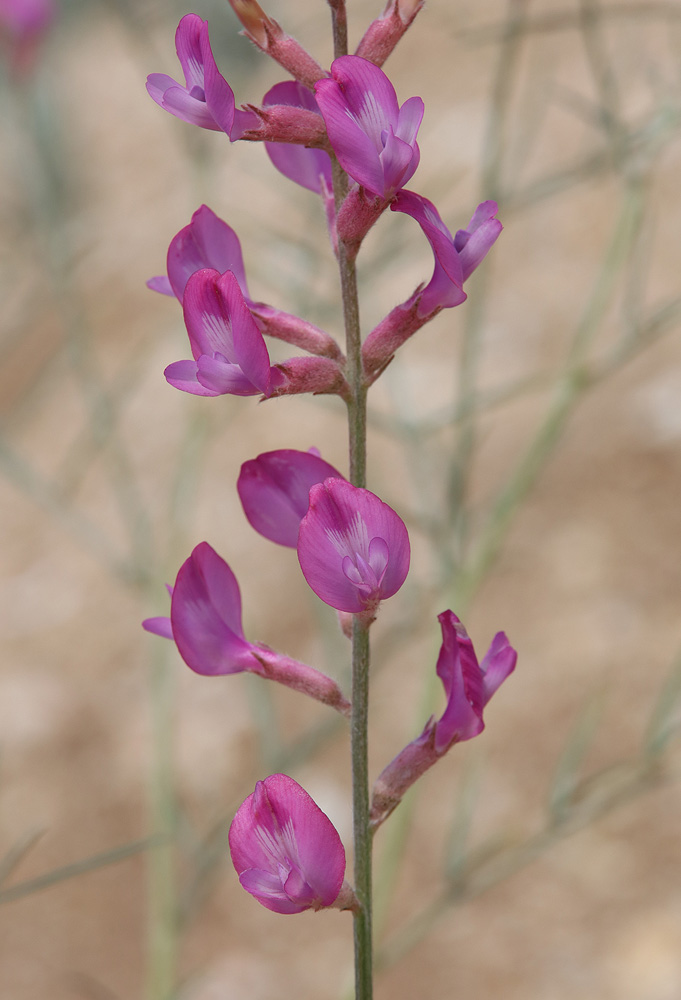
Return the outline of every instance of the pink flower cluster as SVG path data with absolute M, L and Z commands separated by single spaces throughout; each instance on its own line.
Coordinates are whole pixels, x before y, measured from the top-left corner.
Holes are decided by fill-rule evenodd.
M 465 301 L 464 284 L 502 232 L 494 201 L 479 204 L 466 228 L 452 234 L 430 201 L 405 187 L 419 167 L 418 131 L 425 111 L 422 99 L 413 96 L 400 105 L 393 85 L 380 67 L 422 7 L 422 0 L 390 0 L 384 14 L 370 25 L 354 55 L 341 56 L 325 71 L 252 0 L 231 0 L 249 38 L 294 77 L 271 88 L 260 103 L 237 108 L 233 90 L 219 72 L 211 47 L 207 23 L 193 13 L 181 18 L 175 44 L 185 83 L 159 73 L 147 78 L 148 94 L 165 110 L 191 124 L 228 135 L 229 140 L 262 141 L 276 170 L 321 198 L 333 247 L 347 259 L 354 259 L 368 230 L 388 207 L 417 221 L 434 252 L 432 279 L 390 312 L 366 338 L 362 350 L 364 384 L 368 386 L 379 376 L 400 346 L 437 313 Z M 250 297 L 240 243 L 235 231 L 204 204 L 169 244 L 165 275 L 150 279 L 149 287 L 180 301 L 192 357 L 169 364 L 164 377 L 175 388 L 204 397 L 226 395 L 273 397 L 297 392 L 330 393 L 351 400 L 343 352 L 334 337 L 307 321 Z M 375 619 L 381 602 L 397 593 L 408 575 L 411 551 L 407 529 L 396 512 L 371 491 L 354 486 L 315 449 L 306 452 L 284 449 L 262 454 L 242 466 L 237 488 L 247 519 L 256 531 L 279 545 L 295 548 L 303 576 L 316 595 L 337 611 L 343 628 L 352 614 L 367 628 Z M 302 788 L 287 775 L 276 774 L 260 782 L 238 810 L 228 837 L 233 861 L 243 887 L 271 910 L 285 914 L 332 906 L 352 910 L 358 904 L 344 879 L 345 855 L 336 829 Z M 186 664 L 197 673 L 212 676 L 247 672 L 276 681 L 349 715 L 353 709 L 335 681 L 314 668 L 245 637 L 242 626 L 241 593 L 232 569 L 207 542 L 200 542 L 180 568 L 171 594 L 170 616 L 145 620 L 144 629 L 172 640 Z M 372 824 L 377 827 L 398 804 L 408 787 L 454 745 L 482 732 L 484 705 L 515 666 L 516 654 L 500 632 L 480 664 L 457 616 L 447 610 L 439 616 L 443 640 L 436 668 L 445 690 L 446 708 L 382 772 L 373 791 Z M 277 338 L 306 353 L 272 366 L 264 336 Z M 332 156 L 349 176 L 349 188 L 340 205 L 333 200 Z
M 263 141 L 272 162 L 281 174 L 322 197 L 333 246 L 343 243 L 349 255 L 355 256 L 367 231 L 387 208 L 408 215 L 418 223 L 434 251 L 434 268 L 431 280 L 389 313 L 365 339 L 363 357 L 366 383 L 374 382 L 403 343 L 443 309 L 459 305 L 466 299 L 464 284 L 497 239 L 502 228 L 494 201 L 479 204 L 466 228 L 452 234 L 429 199 L 404 188 L 417 170 L 420 157 L 417 135 L 425 111 L 422 99 L 414 96 L 400 105 L 393 85 L 378 64 L 360 54 L 336 58 L 328 73 L 313 70 L 290 38 L 286 45 L 257 5 L 251 1 L 238 5 L 247 28 L 257 45 L 274 32 L 283 63 L 298 78 L 274 85 L 259 104 L 237 109 L 233 91 L 218 69 L 210 45 L 207 23 L 192 13 L 181 19 L 176 35 L 176 49 L 185 79 L 184 85 L 163 74 L 152 74 L 146 83 L 150 96 L 165 110 L 189 123 L 227 134 L 230 140 Z M 233 230 L 204 205 L 169 244 L 167 277 L 151 279 L 150 287 L 176 296 L 182 303 L 193 359 L 169 365 L 165 377 L 177 388 L 200 395 L 232 394 L 272 396 L 302 392 L 348 394 L 343 353 L 332 336 L 296 317 L 249 298 L 239 240 Z M 278 338 L 309 353 L 271 367 L 262 334 Z M 350 191 L 336 213 L 333 198 L 331 152 L 351 179 Z M 361 52 L 372 52 L 370 32 Z

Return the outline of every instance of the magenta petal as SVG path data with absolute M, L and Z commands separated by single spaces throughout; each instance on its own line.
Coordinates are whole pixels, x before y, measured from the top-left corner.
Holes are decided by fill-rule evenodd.
M 410 98 L 400 110 L 392 83 L 378 66 L 358 56 L 344 56 L 335 60 L 331 67 L 331 79 L 321 80 L 315 85 L 317 101 L 325 121 L 330 142 L 342 166 L 354 180 L 378 197 L 388 198 L 412 176 L 419 162 L 419 152 L 415 137 L 423 114 L 423 103 L 420 98 Z
M 184 317 L 194 357 L 197 361 L 203 356 L 237 365 L 253 388 L 253 392 L 269 393 L 271 380 L 269 357 L 264 340 L 255 323 L 234 275 L 229 271 L 222 275 L 211 269 L 204 269 L 194 273 L 188 280 L 183 297 Z M 211 389 L 217 389 L 218 382 L 216 365 L 210 368 L 205 361 L 200 361 L 198 377 L 202 382 L 209 380 Z M 238 394 L 250 394 L 240 390 Z M 223 388 L 224 392 L 235 390 Z
M 210 45 L 207 23 L 195 14 L 189 14 L 181 19 L 176 32 L 176 46 L 177 54 L 185 76 L 184 87 L 165 74 L 151 74 L 147 81 L 147 89 L 151 97 L 162 107 L 183 120 L 207 129 L 225 131 L 231 139 L 236 111 L 233 92 L 217 69 Z
M 169 246 L 167 257 L 168 278 L 173 292 L 181 303 L 188 278 L 197 271 L 206 268 L 214 269 L 221 274 L 227 271 L 233 272 L 244 295 L 248 295 L 246 279 L 240 242 L 234 230 L 204 204 L 192 216 L 191 222 L 174 237 Z
M 162 275 L 153 277 L 146 282 L 146 286 L 151 290 L 155 291 L 168 296 L 174 297 L 174 293 L 167 275 Z
M 450 232 L 443 222 L 434 205 L 427 199 L 413 192 L 401 190 L 391 205 L 392 210 L 408 214 L 418 222 L 431 245 L 435 259 L 433 277 L 420 296 L 419 307 L 419 315 L 425 316 L 438 309 L 450 307 L 460 304 L 467 298 L 463 289 L 464 273 L 460 257 Z
M 219 395 L 228 394 L 240 396 L 258 395 L 262 390 L 255 386 L 244 374 L 239 365 L 228 362 L 223 358 L 201 355 L 196 362 L 197 371 L 196 375 L 198 383 L 206 389 L 212 395 Z
M 380 156 L 381 164 L 383 170 L 385 191 L 390 191 L 398 189 L 402 183 L 406 183 L 416 169 L 418 162 L 411 168 L 413 152 L 412 146 L 395 136 L 390 126 L 385 137 L 385 145 Z
M 442 681 L 447 699 L 447 706 L 435 729 L 435 749 L 438 754 L 444 753 L 452 742 L 468 740 L 481 732 L 484 727 L 482 711 L 484 705 L 483 676 L 471 643 L 457 617 L 449 610 L 439 616 L 443 640 L 437 664 L 437 673 Z
M 374 64 L 360 57 L 350 55 L 337 58 L 331 65 L 331 75 L 341 89 L 348 109 L 348 113 L 353 116 L 364 133 L 371 138 L 377 151 L 381 148 L 381 134 L 388 123 L 397 125 L 400 111 L 394 87 L 384 72 Z
M 215 675 L 239 672 L 250 668 L 254 661 L 251 645 L 244 639 L 241 622 L 241 602 L 238 584 L 229 566 L 207 543 L 203 542 L 196 546 L 192 553 L 179 570 L 171 601 L 171 613 L 172 633 L 181 656 L 190 668 L 201 674 Z
M 229 842 L 232 860 L 242 885 L 263 905 L 276 912 L 293 913 L 332 905 L 341 889 L 345 870 L 345 853 L 339 836 L 332 823 L 297 782 L 284 774 L 275 774 L 256 784 L 255 790 L 240 806 L 230 827 Z
M 310 587 L 324 602 L 341 611 L 352 613 L 373 612 L 381 600 L 390 597 L 402 586 L 409 568 L 410 550 L 406 527 L 397 514 L 386 504 L 368 490 L 357 488 L 342 479 L 329 479 L 311 488 L 309 510 L 301 522 L 298 543 L 298 555 L 302 571 Z M 381 544 L 371 549 L 372 540 L 379 538 L 386 545 L 388 554 L 380 581 L 376 580 L 371 563 L 376 561 L 376 554 L 383 551 Z
M 411 145 L 415 144 L 417 134 L 423 118 L 424 112 L 424 103 L 421 98 L 415 96 L 404 102 L 399 112 L 397 127 L 395 129 L 395 134 L 405 142 Z
M 265 147 L 272 163 L 284 176 L 296 183 L 318 194 L 323 194 L 322 178 L 328 188 L 332 188 L 332 172 L 330 156 L 325 151 L 296 144 L 278 143 L 265 143 Z M 319 113 L 319 108 L 313 95 L 308 88 L 296 81 L 285 81 L 274 86 L 265 95 L 262 102 L 265 107 L 273 105 L 290 105 Z
M 325 121 L 329 138 L 335 153 L 344 170 L 358 183 L 377 196 L 382 196 L 384 191 L 384 178 L 379 156 L 379 152 L 382 145 L 378 148 L 370 136 L 366 134 L 352 115 L 348 113 L 348 106 L 341 88 L 334 80 L 326 79 L 317 82 L 315 89 L 317 101 Z
M 310 488 L 328 478 L 342 478 L 339 472 L 317 454 L 286 449 L 264 453 L 242 464 L 237 486 L 238 492 L 247 518 L 254 529 L 267 538 L 279 544 L 295 548 L 297 544 L 300 522 L 308 510 Z
M 201 56 L 204 68 L 204 86 L 206 104 L 218 127 L 224 131 L 230 138 L 235 116 L 235 99 L 232 89 L 219 72 L 211 48 L 208 33 L 208 26 L 205 22 L 201 32 Z
M 481 666 L 483 677 L 484 703 L 486 704 L 502 683 L 513 671 L 516 665 L 517 653 L 510 644 L 504 632 L 499 632 L 494 637 L 488 651 L 483 659 Z
M 489 220 L 473 232 L 459 253 L 463 271 L 464 282 L 480 264 L 496 241 L 503 228 L 501 223 L 497 220 Z
M 201 384 L 198 380 L 198 365 L 196 361 L 188 360 L 183 360 L 169 364 L 164 371 L 164 375 L 169 384 L 183 391 L 202 396 L 213 397 L 221 393 Z
M 186 14 L 180 21 L 176 30 L 175 41 L 177 55 L 185 76 L 186 85 L 189 90 L 196 86 L 203 87 L 204 80 L 201 38 L 204 22 L 197 14 Z
M 173 639 L 172 625 L 169 617 L 164 616 L 146 619 L 142 623 L 142 627 L 147 631 L 165 638 Z

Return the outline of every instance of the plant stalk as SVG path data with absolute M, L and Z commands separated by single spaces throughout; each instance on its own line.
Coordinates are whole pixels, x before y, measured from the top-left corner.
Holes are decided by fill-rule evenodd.
M 372 837 L 369 825 L 368 734 L 368 707 L 370 650 L 368 625 L 354 616 L 352 635 L 352 693 L 351 748 L 353 796 L 354 888 L 360 905 L 354 914 L 355 1000 L 371 1000 L 373 993 L 372 904 Z M 348 253 L 343 241 L 338 240 L 338 259 L 345 333 L 347 366 L 346 375 L 351 391 L 348 403 L 349 475 L 352 485 L 366 488 L 366 405 L 367 389 L 364 383 L 361 350 L 361 334 L 355 260 Z M 331 6 L 335 57 L 347 54 L 347 20 L 344 0 L 329 0 Z M 348 176 L 333 158 L 334 197 L 337 211 L 348 190 Z

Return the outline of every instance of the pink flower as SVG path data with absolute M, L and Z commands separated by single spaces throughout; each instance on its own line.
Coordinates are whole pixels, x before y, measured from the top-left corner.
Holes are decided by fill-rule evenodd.
M 420 97 L 411 97 L 400 107 L 393 87 L 387 76 L 374 64 L 357 56 L 342 56 L 331 64 L 331 78 L 320 80 L 314 85 L 317 102 L 326 123 L 329 140 L 343 168 L 355 181 L 377 197 L 388 199 L 412 177 L 417 168 L 420 155 L 416 137 L 423 116 L 424 106 Z
M 244 296 L 248 301 L 248 291 L 240 241 L 235 231 L 206 205 L 202 205 L 192 216 L 191 222 L 172 239 L 167 252 L 167 276 L 157 276 L 146 282 L 151 289 L 175 297 L 182 303 L 185 288 L 189 279 L 196 271 L 208 268 L 216 270 L 221 274 L 229 270 L 233 273 Z
M 308 510 L 310 488 L 328 478 L 343 478 L 335 468 L 323 460 L 316 449 L 305 452 L 289 449 L 261 453 L 257 458 L 243 463 L 237 484 L 237 488 L 245 514 L 252 527 L 265 537 L 279 544 L 295 548 L 298 542 L 300 522 Z
M 430 719 L 419 737 L 402 750 L 382 772 L 374 786 L 371 813 L 373 827 L 380 825 L 399 803 L 409 787 L 456 743 L 472 739 L 484 730 L 483 710 L 494 693 L 515 668 L 517 654 L 502 631 L 496 634 L 481 664 L 479 664 L 471 641 L 457 616 L 451 611 L 445 611 L 439 617 L 442 633 L 442 644 L 437 663 L 437 673 L 442 682 L 447 700 L 446 708 L 439 720 Z
M 257 126 L 257 117 L 250 112 L 236 110 L 233 90 L 219 72 L 212 52 L 208 32 L 208 24 L 195 14 L 187 14 L 180 20 L 175 37 L 177 54 L 185 77 L 185 86 L 181 85 L 165 74 L 151 74 L 147 80 L 147 90 L 154 101 L 172 114 L 187 122 L 207 129 L 224 131 L 233 141 L 241 137 L 244 131 Z
M 196 546 L 179 571 L 173 588 L 168 588 L 171 594 L 171 616 L 146 619 L 142 624 L 147 631 L 174 640 L 182 659 L 196 673 L 211 676 L 248 672 L 270 679 L 310 696 L 347 715 L 350 706 L 333 680 L 311 667 L 276 652 L 262 644 L 249 642 L 243 635 L 240 589 L 231 568 L 208 543 L 203 542 Z
M 276 774 L 256 783 L 255 790 L 239 807 L 229 830 L 229 843 L 232 860 L 242 886 L 267 908 L 281 914 L 290 914 L 332 906 L 341 892 L 345 870 L 345 853 L 339 835 L 332 823 L 300 785 L 285 774 Z
M 417 310 L 420 317 L 429 316 L 437 310 L 458 305 L 467 298 L 462 285 L 482 261 L 502 231 L 502 224 L 495 218 L 498 208 L 495 201 L 487 201 L 478 205 L 466 229 L 458 231 L 453 238 L 434 205 L 427 199 L 411 191 L 400 191 L 391 205 L 391 210 L 408 214 L 418 222 L 431 245 L 435 259 L 434 271 L 430 281 L 423 291 L 417 290 L 412 299 L 418 300 Z
M 34 67 L 40 44 L 52 25 L 57 13 L 54 0 L 0 0 L 0 45 L 7 44 L 11 72 L 18 76 L 29 73 Z
M 234 230 L 206 206 L 202 205 L 193 215 L 190 223 L 173 238 L 167 251 L 167 276 L 156 276 L 146 283 L 153 290 L 183 300 L 185 288 L 190 277 L 199 270 L 212 269 L 222 274 L 230 270 L 236 279 L 245 301 L 261 333 L 275 337 L 309 352 L 342 361 L 343 356 L 337 343 L 331 336 L 307 321 L 261 302 L 254 302 L 249 295 L 240 241 Z
M 326 603 L 340 611 L 373 616 L 381 600 L 394 595 L 401 587 L 408 573 L 410 557 L 410 546 L 406 527 L 394 510 L 368 490 L 355 487 L 343 479 L 331 478 L 312 487 L 309 496 L 309 510 L 300 523 L 298 542 L 298 555 L 302 571 L 312 590 Z
M 170 384 L 184 391 L 203 396 L 215 396 L 223 394 L 268 396 L 283 380 L 281 373 L 270 365 L 269 355 L 263 338 L 253 318 L 234 274 L 230 270 L 221 275 L 215 270 L 206 268 L 193 273 L 184 288 L 183 303 L 184 317 L 194 360 L 177 361 L 165 368 L 165 377 Z
M 465 301 L 464 283 L 481 262 L 502 231 L 502 224 L 496 219 L 497 205 L 494 201 L 483 202 L 476 209 L 466 229 L 458 231 L 453 238 L 432 203 L 418 194 L 403 190 L 397 194 L 391 205 L 392 210 L 408 214 L 418 222 L 431 245 L 435 259 L 433 275 L 425 289 L 420 285 L 408 300 L 394 308 L 371 332 L 364 341 L 362 352 L 365 375 L 369 382 L 375 380 L 401 345 L 442 309 L 458 305 Z

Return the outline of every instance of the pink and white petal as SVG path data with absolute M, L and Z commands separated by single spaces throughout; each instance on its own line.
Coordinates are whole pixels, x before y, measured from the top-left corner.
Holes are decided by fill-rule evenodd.
M 208 25 L 197 14 L 187 14 L 179 22 L 175 36 L 176 52 L 184 73 L 188 90 L 197 85 L 203 89 L 204 83 L 203 62 L 201 46 L 201 36 L 203 27 Z
M 241 396 L 257 395 L 262 391 L 247 378 L 238 364 L 231 363 L 222 358 L 214 358 L 207 355 L 201 355 L 197 361 L 197 381 L 214 395 L 222 395 L 227 394 Z
M 170 243 L 167 256 L 167 269 L 170 283 L 177 298 L 182 301 L 187 281 L 192 274 L 201 269 L 213 269 L 221 274 L 228 270 L 233 271 L 244 294 L 248 294 L 240 242 L 234 230 L 206 206 L 202 205 L 193 215 L 190 223 L 179 232 Z
M 218 125 L 227 135 L 231 134 L 235 116 L 235 101 L 234 94 L 230 86 L 218 70 L 212 51 L 208 35 L 208 27 L 205 23 L 201 33 L 201 52 L 204 70 L 204 90 L 207 107 Z
M 392 128 L 388 128 L 384 148 L 380 155 L 380 159 L 384 176 L 384 190 L 386 194 L 397 191 L 413 172 L 410 168 L 414 151 L 410 145 L 394 135 Z
M 230 360 L 238 364 L 246 377 L 258 390 L 266 394 L 270 391 L 271 369 L 269 356 L 264 339 L 245 301 L 237 280 L 233 273 L 228 271 L 219 278 L 218 287 L 230 319 L 233 348 L 233 355 L 226 354 Z
M 220 275 L 214 268 L 202 268 L 191 275 L 186 284 L 183 296 L 183 313 L 193 355 L 196 360 L 202 355 L 212 355 L 219 353 L 231 362 L 236 361 L 231 319 L 219 286 Z
M 358 589 L 343 572 L 343 560 L 366 546 L 368 555 L 368 546 L 372 538 L 381 537 L 389 548 L 389 559 L 380 588 L 380 598 L 392 596 L 403 583 L 408 571 L 410 554 L 407 531 L 402 521 L 390 507 L 369 491 L 357 488 L 341 479 L 328 479 L 310 489 L 310 508 L 301 522 L 298 544 L 298 555 L 302 571 L 309 585 L 322 600 L 338 610 L 354 613 L 364 610 L 366 603 Z
M 496 215 L 498 211 L 498 203 L 492 200 L 488 200 L 478 205 L 466 228 L 469 233 L 473 233 L 484 223 L 493 219 Z
M 418 131 L 422 121 L 424 113 L 424 101 L 419 97 L 415 96 L 406 100 L 400 109 L 399 113 L 397 126 L 394 129 L 396 135 L 404 141 L 411 145 L 414 145 Z
M 302 787 L 287 775 L 276 774 L 268 777 L 264 782 L 271 807 L 282 834 L 284 844 L 289 856 L 307 883 L 319 897 L 324 906 L 332 905 L 340 890 L 345 872 L 345 852 L 339 835 L 331 821 Z
M 399 107 L 394 87 L 383 71 L 374 64 L 360 57 L 350 55 L 338 58 L 331 64 L 331 76 L 341 87 L 348 109 L 363 130 L 372 140 L 377 150 L 381 149 L 381 134 L 388 124 L 396 128 L 399 120 Z
M 146 286 L 151 290 L 155 291 L 168 296 L 175 297 L 175 294 L 168 278 L 166 275 L 152 277 L 146 282 Z
M 173 640 L 172 624 L 169 617 L 164 616 L 145 619 L 142 623 L 142 627 L 147 631 L 153 634 Z
M 239 880 L 243 888 L 256 898 L 260 903 L 271 911 L 283 914 L 293 914 L 303 912 L 311 907 L 305 904 L 292 901 L 287 894 L 278 876 L 259 869 L 249 869 L 239 874 Z
M 183 89 L 180 84 L 168 75 L 164 74 L 154 73 L 147 76 L 146 87 L 147 91 L 152 98 L 159 106 L 164 107 L 164 98 L 166 91 L 172 88 L 178 88 Z
M 374 194 L 382 197 L 384 193 L 383 171 L 379 159 L 379 153 L 383 146 L 379 136 L 378 146 L 373 140 L 348 113 L 348 105 L 344 95 L 336 82 L 330 79 L 325 79 L 317 82 L 315 89 L 318 104 L 323 115 L 330 141 L 336 155 L 344 170 L 358 183 Z
M 173 635 L 180 654 L 190 668 L 201 674 L 214 675 L 241 672 L 256 664 L 251 646 L 243 637 L 241 625 L 241 606 L 238 585 L 230 568 L 207 543 L 200 543 L 179 570 L 171 602 L 171 619 Z
M 169 384 L 183 391 L 196 395 L 212 397 L 221 394 L 203 386 L 198 380 L 197 376 L 198 368 L 197 362 L 192 360 L 184 360 L 169 364 L 164 371 L 164 375 Z
M 493 219 L 483 223 L 474 231 L 470 235 L 465 245 L 459 252 L 459 257 L 462 265 L 463 277 L 464 282 L 480 264 L 498 238 L 503 228 L 501 222 Z
M 488 651 L 482 661 L 481 668 L 483 675 L 484 703 L 486 704 L 503 682 L 515 669 L 517 658 L 517 652 L 510 644 L 504 632 L 499 632 L 494 637 Z
M 192 96 L 183 88 L 176 86 L 165 91 L 162 104 L 163 108 L 188 123 L 210 130 L 220 130 L 220 126 L 215 121 L 204 102 Z

